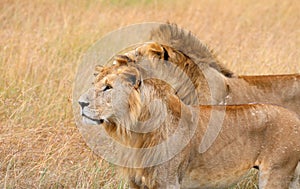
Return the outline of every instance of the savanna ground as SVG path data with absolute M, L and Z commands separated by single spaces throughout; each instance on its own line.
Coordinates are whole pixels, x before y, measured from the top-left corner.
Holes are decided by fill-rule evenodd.
M 300 73 L 300 2 L 292 0 L 263 0 L 259 1 L 243 0 L 220 0 L 200 1 L 196 0 L 188 1 L 125 0 L 98 1 L 94 0 L 59 0 L 55 1 L 39 0 L 0 0 L 0 139 L 0 188 L 126 188 L 126 184 L 117 177 L 113 166 L 103 161 L 98 157 L 87 147 L 75 125 L 72 113 L 72 90 L 73 82 L 80 59 L 88 48 L 108 32 L 126 25 L 149 21 L 174 22 L 183 27 L 190 30 L 213 49 L 230 69 L 239 74 L 265 74 Z M 235 188 L 256 188 L 250 177 Z

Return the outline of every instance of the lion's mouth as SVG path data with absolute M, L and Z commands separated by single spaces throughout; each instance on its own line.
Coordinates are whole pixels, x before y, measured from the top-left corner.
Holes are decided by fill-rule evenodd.
M 92 121 L 97 123 L 98 125 L 103 124 L 105 120 L 100 118 L 101 119 L 95 119 L 88 116 L 83 113 L 82 116 Z

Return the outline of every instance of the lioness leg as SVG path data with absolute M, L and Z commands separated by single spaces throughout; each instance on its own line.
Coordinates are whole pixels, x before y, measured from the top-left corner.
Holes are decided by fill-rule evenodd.
M 292 160 L 290 160 L 284 164 L 278 164 L 269 166 L 265 165 L 262 165 L 258 168 L 260 168 L 259 179 L 259 188 L 262 189 L 288 189 L 291 182 L 293 178 L 298 161 Z

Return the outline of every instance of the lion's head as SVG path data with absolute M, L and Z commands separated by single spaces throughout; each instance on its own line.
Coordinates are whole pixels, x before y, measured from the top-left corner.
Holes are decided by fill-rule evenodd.
M 141 99 L 138 91 L 140 83 L 141 82 L 138 70 L 135 67 L 119 64 L 109 67 L 96 66 L 97 75 L 94 82 L 93 86 L 85 93 L 81 95 L 79 101 L 84 122 L 88 124 L 103 124 L 125 122 L 137 122 L 136 117 L 140 114 L 141 104 Z M 121 64 L 123 60 L 120 57 L 118 60 Z

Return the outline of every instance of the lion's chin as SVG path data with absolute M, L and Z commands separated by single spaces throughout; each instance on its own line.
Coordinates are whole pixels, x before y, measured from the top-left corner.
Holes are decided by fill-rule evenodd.
M 98 120 L 94 119 L 90 119 L 84 116 L 82 120 L 83 123 L 87 125 L 100 125 L 104 123 L 104 119 L 100 119 Z

